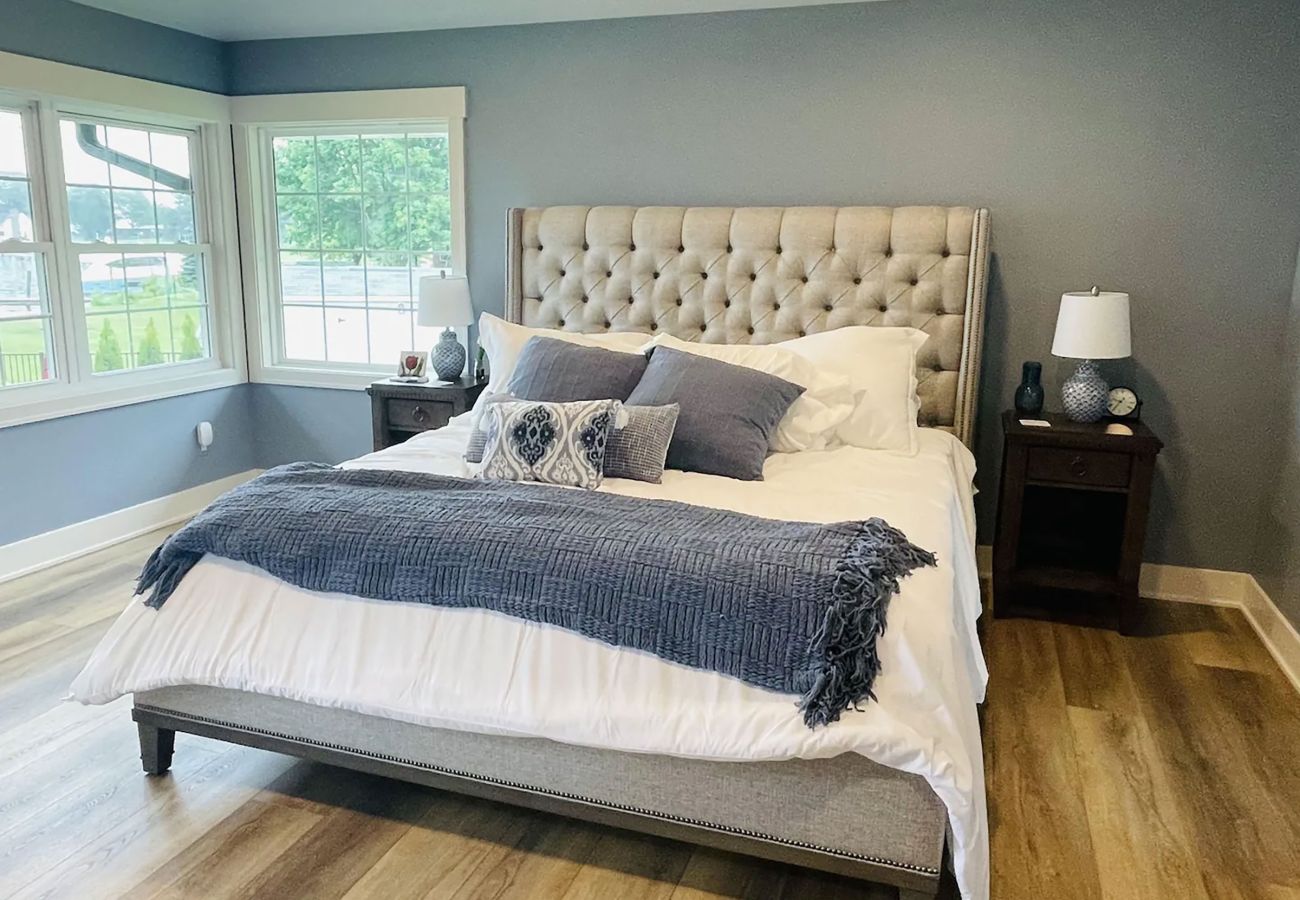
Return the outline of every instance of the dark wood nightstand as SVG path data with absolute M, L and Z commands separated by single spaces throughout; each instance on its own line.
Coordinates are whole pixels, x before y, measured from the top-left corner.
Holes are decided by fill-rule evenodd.
M 486 384 L 462 379 L 450 384 L 418 384 L 400 383 L 385 379 L 371 384 L 367 389 L 372 401 L 372 420 L 374 449 L 379 450 L 407 440 L 414 434 L 443 427 L 451 417 L 469 411 Z
M 1057 415 L 1040 416 L 1052 423 L 1050 428 L 1024 426 L 1013 411 L 1003 414 L 1004 454 L 994 553 L 994 615 L 1056 619 L 1132 631 L 1138 598 L 1138 586 L 1155 460 L 1163 443 L 1140 421 L 1123 421 L 1133 435 L 1106 434 L 1107 421 L 1082 425 Z

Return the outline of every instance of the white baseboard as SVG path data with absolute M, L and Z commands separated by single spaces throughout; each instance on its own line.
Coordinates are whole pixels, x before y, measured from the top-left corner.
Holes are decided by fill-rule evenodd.
M 0 582 L 4 582 L 55 564 L 75 558 L 183 520 L 193 516 L 219 495 L 259 474 L 262 470 L 256 469 L 243 472 L 15 542 L 0 547 Z
M 1296 689 L 1300 692 L 1300 632 L 1291 624 L 1253 576 L 1248 573 L 1146 563 L 1142 567 L 1139 583 L 1140 596 L 1154 599 L 1228 607 L 1240 609 L 1266 648 Z M 979 544 L 976 549 L 977 564 L 981 578 L 990 577 L 992 566 L 992 546 Z

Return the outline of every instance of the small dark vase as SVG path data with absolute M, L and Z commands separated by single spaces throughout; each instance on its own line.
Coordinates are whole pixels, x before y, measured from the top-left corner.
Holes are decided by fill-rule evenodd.
M 1018 414 L 1031 416 L 1038 415 L 1042 410 L 1044 399 L 1044 390 L 1040 382 L 1042 368 L 1041 363 L 1034 361 L 1028 361 L 1023 364 L 1022 373 L 1022 380 L 1015 393 L 1014 398 L 1015 409 Z

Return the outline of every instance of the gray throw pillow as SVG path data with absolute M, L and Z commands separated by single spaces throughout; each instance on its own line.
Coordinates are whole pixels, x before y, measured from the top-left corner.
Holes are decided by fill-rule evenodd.
M 680 411 L 667 457 L 667 468 L 726 476 L 742 480 L 760 480 L 771 436 L 790 406 L 806 389 L 770 374 L 661 346 L 653 349 L 643 378 L 627 399 L 627 404 L 637 406 L 679 404 Z
M 468 440 L 465 455 L 465 461 L 472 463 L 478 463 L 482 461 L 487 441 L 487 427 L 490 406 L 497 403 L 520 399 L 508 393 L 501 392 L 490 394 L 483 398 L 482 405 Z
M 582 400 L 607 399 L 625 400 L 639 382 L 647 367 L 646 357 L 639 353 L 626 353 L 575 344 L 545 337 L 532 337 L 525 344 L 506 389 L 511 395 L 524 400 L 550 402 L 572 402 Z
M 605 477 L 624 478 L 657 484 L 661 482 L 667 455 L 680 409 L 676 403 L 662 406 L 622 406 L 628 417 L 627 424 L 609 435 L 604 461 Z

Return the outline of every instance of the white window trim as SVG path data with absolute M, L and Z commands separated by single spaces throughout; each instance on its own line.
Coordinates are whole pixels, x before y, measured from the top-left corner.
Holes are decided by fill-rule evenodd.
M 74 308 L 81 296 L 77 285 L 69 284 L 71 261 L 47 257 L 51 307 L 55 314 L 55 350 L 58 355 L 58 377 L 48 382 L 0 391 L 0 428 L 240 384 L 247 381 L 242 287 L 235 212 L 234 154 L 229 131 L 231 98 L 210 93 L 0 51 L 0 93 L 42 105 L 37 115 L 46 119 L 40 137 L 58 133 L 52 121 L 60 112 L 122 119 L 140 124 L 197 129 L 204 190 L 196 192 L 196 214 L 205 215 L 209 249 L 208 293 L 212 358 L 95 378 L 73 379 L 72 374 L 85 371 L 89 362 L 79 357 L 85 326 Z M 66 201 L 57 200 L 63 195 L 61 159 L 56 148 L 44 148 L 40 159 L 29 161 L 33 174 L 34 201 L 43 202 L 49 213 L 48 230 L 66 227 Z
M 272 237 L 276 228 L 275 213 L 267 201 L 272 195 L 273 175 L 265 138 L 267 129 L 306 126 L 427 124 L 432 121 L 446 123 L 448 139 L 453 272 L 466 273 L 466 225 L 464 179 L 464 149 L 465 89 L 461 87 L 432 88 L 235 97 L 230 100 L 234 132 L 236 181 L 240 208 L 246 212 L 239 222 L 240 245 L 243 257 L 244 293 L 253 314 L 246 317 L 250 381 L 262 383 L 363 390 L 391 367 L 330 364 L 307 366 L 279 362 L 275 316 L 279 315 L 277 268 Z

